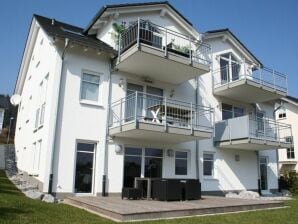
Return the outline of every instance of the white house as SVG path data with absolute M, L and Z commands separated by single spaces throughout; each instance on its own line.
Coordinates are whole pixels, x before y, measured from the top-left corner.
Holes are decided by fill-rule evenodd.
M 277 148 L 292 146 L 286 137 L 291 133 L 291 127 L 278 125 L 274 118 L 274 101 L 287 95 L 287 76 L 264 67 L 260 61 L 227 29 L 200 33 L 189 21 L 167 2 L 153 2 L 113 5 L 107 5 L 98 12 L 85 29 L 40 16 L 34 15 L 32 21 L 14 93 L 21 95 L 16 131 L 15 142 L 18 168 L 38 182 L 41 190 L 45 192 L 51 192 L 60 197 L 74 194 L 78 195 L 119 194 L 123 187 L 132 187 L 136 177 L 200 179 L 203 194 L 222 194 L 228 191 L 252 190 L 277 191 L 278 185 Z
M 280 122 L 284 123 L 289 124 L 292 126 L 292 135 L 289 135 L 289 139 L 292 136 L 294 145 L 290 147 L 286 148 L 283 148 L 279 149 L 279 165 L 280 173 L 283 174 L 286 172 L 295 171 L 293 172 L 298 172 L 297 159 L 298 152 L 297 150 L 298 138 L 297 133 L 298 135 L 298 99 L 294 97 L 288 96 L 279 101 L 276 105 L 276 119 Z

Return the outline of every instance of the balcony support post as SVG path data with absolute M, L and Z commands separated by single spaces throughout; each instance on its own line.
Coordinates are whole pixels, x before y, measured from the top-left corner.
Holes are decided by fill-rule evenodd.
M 120 131 L 122 131 L 122 104 L 123 98 L 121 98 L 120 103 L 120 119 L 119 123 L 120 127 Z
M 140 18 L 138 18 L 137 27 L 137 46 L 139 49 L 140 45 Z

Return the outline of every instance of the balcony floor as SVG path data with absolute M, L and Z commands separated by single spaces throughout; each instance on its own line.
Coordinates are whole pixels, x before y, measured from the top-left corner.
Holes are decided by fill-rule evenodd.
M 164 125 L 146 122 L 140 122 L 131 121 L 133 122 L 128 122 L 122 125 L 122 127 L 118 126 L 109 128 L 109 135 L 112 136 L 123 138 L 136 139 L 150 141 L 155 141 L 167 143 L 178 143 L 197 140 L 204 139 L 212 138 L 213 133 L 212 130 L 203 129 L 194 129 L 192 132 L 190 128 L 177 127 L 168 125 L 166 129 Z
M 179 84 L 191 79 L 199 75 L 205 74 L 210 71 L 209 65 L 202 64 L 194 61 L 190 64 L 190 59 L 186 57 L 180 56 L 172 52 L 168 52 L 168 56 L 166 58 L 163 50 L 150 46 L 141 43 L 139 49 L 136 44 L 131 47 L 121 54 L 120 58 L 116 58 L 116 63 L 114 68 L 121 71 L 164 82 L 174 84 Z
M 245 78 L 243 79 L 237 80 L 214 88 L 214 93 L 215 95 L 224 97 L 236 100 L 250 103 L 263 102 L 281 98 L 286 96 L 286 92 L 280 91 L 282 90 L 277 90 L 269 86 L 263 85 L 257 82 L 250 79 Z
M 266 150 L 270 149 L 287 148 L 292 146 L 292 144 L 290 143 L 279 143 L 278 141 L 270 140 L 271 139 L 266 140 L 254 138 L 245 138 L 241 139 L 236 139 L 229 141 L 230 140 L 227 141 L 215 142 L 215 145 L 220 148 L 234 149 L 251 150 Z

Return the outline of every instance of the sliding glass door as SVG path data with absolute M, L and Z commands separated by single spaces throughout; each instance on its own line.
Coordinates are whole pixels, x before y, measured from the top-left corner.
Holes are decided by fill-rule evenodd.
M 137 147 L 125 147 L 124 166 L 124 176 L 123 187 L 133 187 L 134 183 L 135 177 L 140 177 L 161 178 L 162 176 L 163 151 L 162 149 L 147 148 Z

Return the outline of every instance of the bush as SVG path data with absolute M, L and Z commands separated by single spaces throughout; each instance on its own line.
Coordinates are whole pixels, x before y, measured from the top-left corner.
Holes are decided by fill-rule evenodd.
M 281 177 L 280 182 L 282 186 L 282 188 L 284 188 L 288 190 L 293 194 L 298 194 L 298 174 L 295 172 L 287 172 L 289 173 L 285 173 L 283 177 Z

